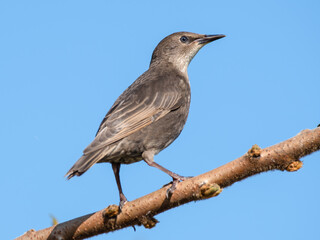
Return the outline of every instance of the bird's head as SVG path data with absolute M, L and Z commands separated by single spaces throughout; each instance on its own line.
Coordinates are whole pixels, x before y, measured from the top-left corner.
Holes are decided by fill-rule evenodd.
M 186 72 L 188 66 L 191 61 L 198 51 L 206 44 L 226 36 L 221 34 L 211 35 L 205 35 L 187 32 L 178 32 L 170 35 L 163 39 L 157 46 L 153 52 L 151 61 L 150 66 L 159 64 L 165 62 L 169 62 L 171 63 L 182 72 Z

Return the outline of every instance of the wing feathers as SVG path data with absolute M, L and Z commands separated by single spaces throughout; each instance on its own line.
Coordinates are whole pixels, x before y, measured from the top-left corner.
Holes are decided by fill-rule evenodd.
M 124 101 L 115 108 L 110 114 L 110 116 L 107 115 L 102 127 L 94 140 L 84 151 L 84 155 L 86 155 L 96 151 L 122 139 L 127 136 L 149 125 L 153 122 L 158 120 L 167 114 L 173 109 L 175 109 L 180 106 L 177 105 L 180 99 L 180 94 L 176 91 L 171 91 L 173 92 L 166 93 L 161 96 L 158 92 L 154 94 L 153 99 L 147 98 L 138 103 L 135 101 Z

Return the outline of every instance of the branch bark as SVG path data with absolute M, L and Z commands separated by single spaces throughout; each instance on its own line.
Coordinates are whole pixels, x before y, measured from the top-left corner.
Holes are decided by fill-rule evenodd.
M 82 239 L 136 225 L 143 225 L 147 228 L 151 228 L 155 226 L 157 222 L 154 216 L 167 210 L 192 201 L 204 199 L 218 195 L 222 189 L 253 175 L 270 170 L 295 171 L 302 167 L 301 158 L 314 152 L 320 150 L 320 127 L 310 130 L 304 130 L 294 137 L 273 146 L 262 149 L 255 145 L 243 156 L 220 167 L 200 175 L 184 181 L 178 184 L 176 189 L 170 198 L 166 198 L 166 192 L 169 186 L 164 187 L 154 192 L 130 202 L 126 203 L 121 212 L 119 214 L 117 205 L 112 205 L 107 208 L 94 213 L 83 216 L 39 231 L 30 230 L 15 240 L 39 239 L 37 240 L 52 239 L 66 240 L 69 239 Z

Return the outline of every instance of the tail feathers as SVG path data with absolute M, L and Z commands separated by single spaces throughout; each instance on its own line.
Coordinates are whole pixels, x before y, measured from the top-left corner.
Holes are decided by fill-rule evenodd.
M 69 178 L 68 179 L 68 180 L 75 176 L 80 176 L 85 172 L 92 166 L 100 160 L 101 160 L 101 151 L 96 151 L 98 152 L 94 152 L 87 155 L 83 155 L 71 168 L 66 174 L 65 177 Z

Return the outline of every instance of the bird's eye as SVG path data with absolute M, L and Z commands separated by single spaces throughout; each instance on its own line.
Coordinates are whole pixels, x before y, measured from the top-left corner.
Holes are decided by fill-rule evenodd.
M 183 35 L 180 39 L 180 40 L 182 43 L 186 43 L 188 41 L 188 37 L 184 36 Z

